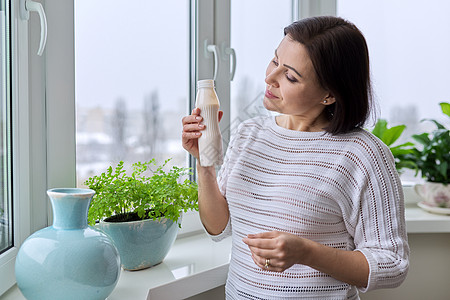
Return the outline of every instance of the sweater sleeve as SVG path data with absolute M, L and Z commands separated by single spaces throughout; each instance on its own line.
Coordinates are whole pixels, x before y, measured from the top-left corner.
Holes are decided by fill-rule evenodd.
M 344 213 L 348 230 L 353 234 L 355 251 L 360 251 L 366 257 L 370 271 L 367 287 L 358 289 L 362 292 L 380 288 L 391 288 L 399 286 L 406 277 L 409 266 L 409 249 L 406 230 L 403 191 L 399 177 L 395 167 L 394 159 L 389 149 L 376 138 L 369 136 L 370 146 L 365 149 L 367 151 L 365 155 L 358 155 L 359 162 L 358 171 L 359 188 L 353 198 L 352 209 Z
M 236 148 L 235 144 L 238 134 L 235 134 L 231 139 L 227 149 L 224 161 L 217 175 L 217 182 L 221 193 L 226 199 L 226 189 L 229 175 L 231 171 L 234 162 L 236 158 Z M 226 226 L 224 230 L 220 234 L 216 235 L 212 235 L 205 230 L 205 231 L 210 237 L 213 241 L 218 242 L 231 235 L 232 231 L 231 230 L 231 222 L 230 217 Z M 240 125 L 238 128 L 238 132 L 241 127 Z

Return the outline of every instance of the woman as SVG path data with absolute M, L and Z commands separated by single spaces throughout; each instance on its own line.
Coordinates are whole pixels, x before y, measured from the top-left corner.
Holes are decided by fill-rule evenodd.
M 225 160 L 216 180 L 214 168 L 198 166 L 199 200 L 200 217 L 207 232 L 217 241 L 232 234 L 232 252 L 226 289 L 227 299 L 359 299 L 358 290 L 363 292 L 378 288 L 397 287 L 405 279 L 409 264 L 409 251 L 405 226 L 402 188 L 390 151 L 380 140 L 361 128 L 370 114 L 371 100 L 368 51 L 364 37 L 354 25 L 340 18 L 332 17 L 315 17 L 296 22 L 285 28 L 285 35 L 266 71 L 266 90 L 263 102 L 266 109 L 280 113 L 275 117 L 260 117 L 243 122 L 230 143 Z M 199 110 L 195 108 L 191 115 L 183 118 L 183 147 L 198 159 L 197 140 L 204 128 Z

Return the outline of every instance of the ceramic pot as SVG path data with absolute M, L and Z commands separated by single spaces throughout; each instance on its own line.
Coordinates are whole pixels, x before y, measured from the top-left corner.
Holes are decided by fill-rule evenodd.
M 118 281 L 120 274 L 120 257 L 117 249 L 107 235 L 87 225 L 87 216 L 89 205 L 95 191 L 87 189 L 68 189 L 52 189 L 47 192 L 52 204 L 54 221 L 52 226 L 40 230 L 30 236 L 21 246 L 16 258 L 15 271 L 18 287 L 28 300 L 78 300 L 82 299 L 97 300 L 104 300 L 112 292 Z
M 162 217 L 160 220 L 145 220 L 126 222 L 108 222 L 102 221 L 99 226 L 101 230 L 108 234 L 114 242 L 120 254 L 121 258 L 122 268 L 126 270 L 139 270 L 151 267 L 162 262 L 168 253 L 176 238 L 179 228 L 178 223 Z M 181 222 L 181 217 L 178 221 Z
M 415 191 L 423 198 L 425 203 L 430 206 L 434 207 L 445 208 L 450 208 L 450 184 L 446 185 L 439 183 L 431 182 L 427 182 L 424 184 L 418 184 L 414 186 Z

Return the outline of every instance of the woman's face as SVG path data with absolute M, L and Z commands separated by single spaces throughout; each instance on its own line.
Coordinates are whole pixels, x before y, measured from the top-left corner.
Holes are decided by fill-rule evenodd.
M 311 60 L 304 46 L 300 43 L 293 40 L 287 34 L 278 47 L 275 51 L 275 56 L 268 66 L 266 72 L 266 77 L 265 81 L 267 85 L 263 102 L 266 109 L 288 115 L 298 116 L 306 118 L 315 118 L 320 115 L 325 107 L 324 100 L 328 100 L 326 104 L 331 104 L 334 99 L 330 97 L 329 93 L 319 85 L 315 71 Z

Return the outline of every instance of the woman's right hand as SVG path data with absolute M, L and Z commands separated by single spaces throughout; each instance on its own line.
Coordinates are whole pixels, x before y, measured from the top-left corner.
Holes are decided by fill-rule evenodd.
M 191 114 L 187 116 L 183 117 L 182 122 L 183 127 L 182 136 L 182 147 L 186 150 L 197 159 L 199 159 L 198 139 L 202 135 L 201 131 L 205 129 L 205 125 L 201 124 L 202 118 L 200 115 L 200 108 L 194 108 Z M 222 111 L 219 111 L 218 119 L 221 120 L 223 113 Z
M 194 108 L 191 114 L 187 116 L 183 117 L 182 122 L 183 127 L 182 136 L 182 147 L 186 150 L 197 159 L 199 158 L 198 139 L 201 135 L 201 131 L 206 127 L 200 123 L 202 121 L 202 117 L 200 115 L 200 108 Z

